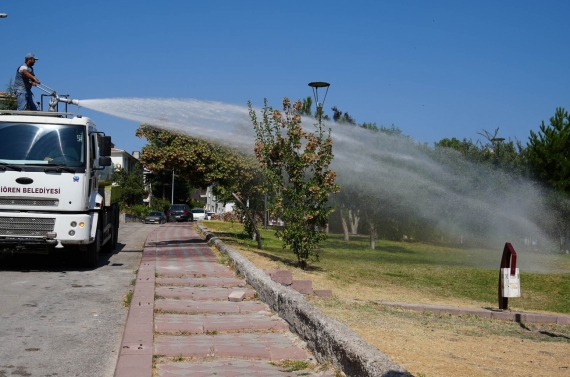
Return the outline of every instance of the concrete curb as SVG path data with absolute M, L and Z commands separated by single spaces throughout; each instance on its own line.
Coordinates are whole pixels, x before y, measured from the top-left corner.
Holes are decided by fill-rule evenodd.
M 388 302 L 376 301 L 377 304 L 393 307 L 399 307 L 405 309 L 419 311 L 425 311 L 437 313 L 444 313 L 454 315 L 475 315 L 490 319 L 509 321 L 520 323 L 548 323 L 564 325 L 570 324 L 570 316 L 566 315 L 508 311 L 502 311 L 489 309 L 463 308 L 452 307 L 436 305 L 418 304 L 413 304 L 393 302 Z
M 376 348 L 367 343 L 351 329 L 342 323 L 327 316 L 309 304 L 300 293 L 275 282 L 264 272 L 253 265 L 236 250 L 226 245 L 199 222 L 197 227 L 205 237 L 207 242 L 214 245 L 219 250 L 229 256 L 235 268 L 258 293 L 258 297 L 289 324 L 291 330 L 304 340 L 309 348 L 320 362 L 330 361 L 337 367 L 342 368 L 343 372 L 349 376 L 368 377 L 413 377 L 403 367 L 392 361 Z
M 129 309 L 115 371 L 113 377 L 152 377 L 152 372 L 154 331 L 153 333 L 154 317 L 154 299 L 156 255 L 156 247 L 147 242 L 157 234 L 156 230 L 148 235 L 142 254 Z

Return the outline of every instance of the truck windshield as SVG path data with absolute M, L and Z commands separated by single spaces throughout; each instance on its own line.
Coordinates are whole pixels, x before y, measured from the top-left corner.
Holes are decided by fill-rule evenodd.
M 3 123 L 0 127 L 0 162 L 11 164 L 19 164 L 48 165 L 53 164 L 80 167 L 85 166 L 86 154 L 86 140 L 84 127 L 72 125 L 53 125 L 49 124 Z

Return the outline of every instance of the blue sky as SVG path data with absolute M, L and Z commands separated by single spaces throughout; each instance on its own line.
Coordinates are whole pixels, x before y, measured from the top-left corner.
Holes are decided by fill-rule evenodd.
M 265 97 L 277 108 L 285 95 L 295 100 L 312 94 L 307 84 L 312 81 L 326 81 L 332 83 L 324 106 L 328 113 L 333 105 L 348 113 L 360 123 L 366 121 L 389 127 L 393 124 L 419 142 L 434 142 L 446 137 L 479 139 L 481 130 L 493 131 L 499 126 L 499 136 L 526 141 L 531 129 L 537 131 L 542 120 L 548 121 L 558 106 L 570 110 L 570 33 L 567 19 L 570 9 L 569 1 L 286 1 L 103 1 L 57 3 L 33 0 L 25 2 L 0 2 L 0 13 L 8 13 L 8 18 L 0 19 L 2 42 L 0 62 L 0 89 L 6 85 L 27 52 L 34 52 L 40 59 L 35 65 L 36 75 L 47 85 L 76 99 L 125 97 L 188 98 L 218 101 L 245 106 L 248 100 L 259 106 Z M 82 109 L 80 113 L 95 119 L 100 129 L 112 136 L 117 147 L 129 151 L 140 150 L 146 141 L 135 138 L 136 123 Z

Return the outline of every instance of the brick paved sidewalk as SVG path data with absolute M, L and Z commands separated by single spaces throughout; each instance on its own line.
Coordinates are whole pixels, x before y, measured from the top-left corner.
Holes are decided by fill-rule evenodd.
M 315 358 L 306 350 L 302 341 L 289 331 L 287 323 L 272 312 L 267 305 L 255 299 L 256 294 L 226 266 L 219 264 L 214 253 L 196 233 L 188 223 L 169 223 L 156 229 L 147 240 L 137 278 L 114 377 L 150 377 L 154 374 L 161 377 L 178 376 L 261 376 L 265 377 L 306 376 L 333 376 L 313 369 L 293 371 L 282 363 L 287 360 L 316 363 Z M 231 301 L 227 298 L 233 293 Z

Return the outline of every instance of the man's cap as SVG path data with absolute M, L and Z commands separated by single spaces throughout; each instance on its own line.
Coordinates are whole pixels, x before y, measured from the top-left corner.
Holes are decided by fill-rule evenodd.
M 34 54 L 30 53 L 29 53 L 25 56 L 26 61 L 28 59 L 34 58 L 32 59 L 39 60 Z

